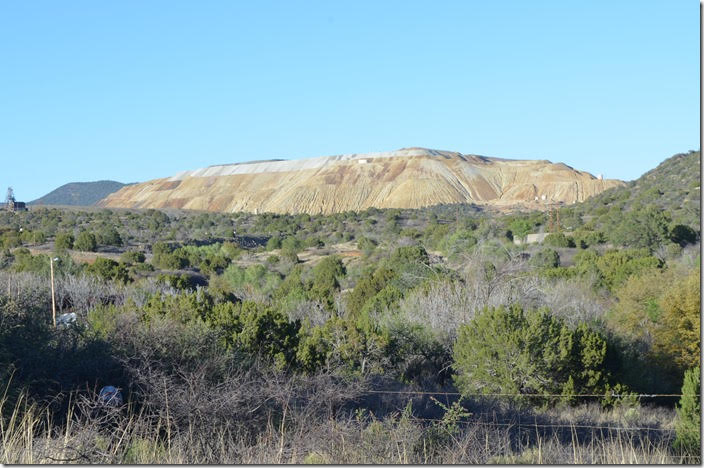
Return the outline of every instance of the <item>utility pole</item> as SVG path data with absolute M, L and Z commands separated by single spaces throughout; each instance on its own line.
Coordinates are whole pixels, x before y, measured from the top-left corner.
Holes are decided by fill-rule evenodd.
M 56 327 L 56 314 L 55 299 L 54 276 L 54 271 L 53 266 L 54 258 L 50 256 L 50 265 L 51 283 L 52 305 L 52 313 L 53 325 L 55 329 Z

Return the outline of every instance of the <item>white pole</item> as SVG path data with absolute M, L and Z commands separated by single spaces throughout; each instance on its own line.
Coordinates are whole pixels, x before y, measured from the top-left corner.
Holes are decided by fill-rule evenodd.
M 56 314 L 55 301 L 54 278 L 53 261 L 53 257 L 50 257 L 50 261 L 51 283 L 52 305 L 52 313 L 53 325 L 55 329 L 56 327 Z

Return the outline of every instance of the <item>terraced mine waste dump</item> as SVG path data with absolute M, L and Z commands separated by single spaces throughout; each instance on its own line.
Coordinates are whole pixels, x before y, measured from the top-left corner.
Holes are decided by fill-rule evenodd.
M 98 202 L 99 206 L 115 208 L 176 208 L 225 212 L 326 214 L 375 208 L 418 208 L 440 204 L 469 203 L 499 207 L 523 206 L 537 208 L 548 203 L 570 204 L 582 201 L 609 188 L 624 185 L 621 181 L 603 179 L 560 163 L 543 160 L 522 160 L 494 158 L 421 148 L 409 148 L 390 152 L 342 155 L 298 160 L 275 160 L 213 166 L 179 173 L 173 176 L 127 186 Z

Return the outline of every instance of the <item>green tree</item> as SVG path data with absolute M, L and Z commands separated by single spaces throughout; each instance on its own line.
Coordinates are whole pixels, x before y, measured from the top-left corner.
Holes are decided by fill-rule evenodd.
M 55 250 L 61 250 L 72 249 L 74 244 L 74 237 L 71 233 L 67 232 L 58 232 L 55 237 Z
M 662 327 L 657 328 L 655 336 L 655 348 L 662 354 L 671 358 L 679 369 L 685 369 L 697 366 L 700 362 L 700 330 L 701 322 L 700 269 L 696 267 L 684 280 L 676 284 L 666 292 L 665 296 L 661 299 L 660 306 L 662 310 Z
M 192 281 L 192 277 L 183 273 L 179 275 L 165 274 L 161 274 L 157 275 L 157 281 L 163 282 L 167 284 L 173 288 L 179 290 L 186 290 L 193 289 L 194 286 Z
M 310 297 L 319 301 L 325 305 L 331 311 L 334 305 L 334 294 L 340 290 L 338 279 L 345 275 L 345 267 L 339 257 L 335 256 L 328 256 L 323 259 L 313 268 L 312 275 L 312 281 L 309 290 Z
M 93 234 L 87 231 L 81 231 L 76 238 L 74 245 L 76 249 L 83 251 L 87 251 L 91 252 L 95 251 L 97 247 L 97 243 L 96 238 Z
M 670 240 L 675 243 L 683 247 L 688 244 L 692 244 L 697 241 L 698 235 L 696 231 L 690 227 L 682 224 L 679 224 L 674 226 L 670 232 Z
M 112 280 L 123 283 L 127 283 L 129 280 L 129 276 L 124 266 L 110 259 L 102 257 L 98 257 L 93 264 L 87 267 L 88 271 L 101 277 L 106 280 Z
M 543 244 L 547 246 L 567 248 L 568 247 L 575 247 L 575 242 L 571 239 L 567 237 L 564 233 L 550 233 L 544 238 Z
M 323 368 L 332 369 L 342 366 L 349 372 L 357 374 L 376 373 L 383 372 L 388 337 L 386 335 L 362 328 L 352 321 L 337 317 L 333 317 L 323 325 L 311 328 L 303 326 L 299 334 L 299 345 L 297 353 L 298 362 L 304 371 L 311 373 Z
M 701 405 L 700 396 L 701 392 L 700 383 L 700 367 L 698 366 L 685 372 L 684 377 L 684 382 L 681 391 L 682 396 L 679 401 L 676 408 L 677 417 L 676 428 L 676 437 L 673 444 L 674 448 L 696 455 L 701 455 L 701 434 L 700 430 L 701 422 Z
M 421 245 L 408 246 L 400 247 L 394 250 L 390 258 L 390 262 L 394 267 L 398 267 L 409 264 L 429 264 L 429 257 L 425 248 Z
M 277 249 L 281 248 L 281 240 L 278 236 L 274 236 L 270 238 L 269 238 L 266 244 L 266 250 L 269 250 L 268 251 Z
M 22 244 L 21 238 L 19 234 L 15 231 L 8 231 L 3 234 L 1 240 L 1 244 L 3 248 L 8 249 L 21 246 Z
M 122 262 L 127 263 L 144 263 L 146 257 L 144 253 L 140 251 L 127 251 L 122 254 L 120 258 Z
M 574 232 L 573 238 L 575 243 L 578 248 L 584 249 L 600 244 L 604 243 L 606 239 L 602 231 L 592 231 L 584 229 L 579 229 Z
M 619 222 L 611 234 L 611 239 L 615 244 L 637 248 L 646 248 L 652 250 L 656 248 L 669 238 L 670 232 L 669 228 L 670 218 L 668 214 L 662 210 L 650 204 L 648 207 L 639 210 L 634 209 L 626 214 L 623 220 Z
M 509 224 L 509 229 L 514 239 L 524 240 L 528 234 L 532 231 L 533 225 L 528 221 L 524 219 L 516 219 Z
M 614 296 L 617 300 L 613 308 L 608 315 L 608 324 L 621 335 L 632 340 L 636 339 L 646 342 L 651 341 L 657 330 L 662 324 L 662 307 L 660 303 L 662 297 L 673 284 L 674 280 L 672 270 L 651 269 L 630 277 L 620 286 L 614 290 Z
M 241 310 L 241 317 L 242 329 L 236 339 L 245 351 L 256 352 L 272 358 L 279 367 L 294 364 L 295 355 L 298 344 L 298 332 L 300 325 L 298 321 L 289 322 L 287 317 L 272 308 L 252 302 L 243 302 Z
M 295 358 L 298 345 L 300 322 L 291 322 L 280 312 L 265 305 L 250 301 L 234 304 L 229 302 L 215 305 L 210 312 L 206 313 L 206 321 L 212 326 L 220 328 L 224 333 L 224 343 L 226 347 L 239 349 L 252 354 L 258 354 L 273 360 L 279 367 L 295 365 Z
M 394 271 L 384 267 L 380 267 L 371 275 L 365 276 L 358 281 L 353 290 L 347 297 L 348 315 L 355 317 L 361 312 L 366 302 L 384 288 L 392 278 L 396 276 Z
M 186 252 L 179 249 L 173 249 L 167 244 L 163 242 L 156 242 L 152 247 L 153 256 L 152 259 L 152 263 L 157 267 L 169 270 L 178 270 L 188 266 L 188 260 Z
M 568 398 L 559 401 L 569 401 L 569 395 L 576 393 L 602 393 L 608 384 L 608 375 L 605 368 L 607 349 L 606 340 L 600 335 L 583 324 L 571 331 L 561 319 L 552 316 L 547 309 L 524 311 L 521 306 L 515 305 L 507 309 L 503 307 L 482 310 L 470 323 L 460 327 L 454 350 L 455 383 L 463 394 L 502 394 L 521 395 L 513 399 L 521 406 L 546 404 L 557 400 L 547 395 L 562 394 Z
M 115 228 L 111 226 L 107 226 L 100 230 L 97 237 L 97 241 L 102 245 L 119 246 L 123 246 L 123 241 L 119 233 Z
M 370 255 L 374 250 L 377 244 L 374 240 L 364 236 L 360 236 L 357 241 L 357 248 L 364 252 L 365 255 Z
M 35 244 L 41 244 L 45 242 L 46 242 L 46 237 L 47 237 L 44 231 L 38 230 L 37 231 L 33 231 L 32 235 L 33 233 L 32 239 Z
M 632 275 L 637 275 L 654 268 L 660 268 L 664 265 L 661 260 L 649 254 L 648 249 L 634 249 L 610 250 L 601 255 L 590 249 L 579 252 L 575 257 L 575 268 L 580 275 L 588 275 L 592 274 L 596 276 L 600 285 L 613 290 L 621 285 Z
M 295 236 L 289 236 L 281 241 L 281 249 L 297 253 L 303 250 L 303 242 Z
M 538 268 L 551 268 L 558 267 L 560 263 L 560 258 L 558 252 L 552 249 L 544 248 L 534 254 L 530 259 L 530 264 Z
M 285 261 L 295 265 L 299 262 L 299 259 L 297 254 L 295 250 L 292 250 L 288 248 L 286 248 L 281 250 L 280 254 L 280 258 Z

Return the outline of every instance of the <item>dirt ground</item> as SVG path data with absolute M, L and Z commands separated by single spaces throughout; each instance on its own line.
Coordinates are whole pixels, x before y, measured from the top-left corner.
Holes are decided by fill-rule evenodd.
M 114 252 L 86 252 L 74 250 L 67 250 L 74 262 L 92 264 L 99 257 L 109 258 L 115 261 L 119 261 L 120 253 Z M 28 247 L 28 249 L 32 255 L 36 255 L 40 254 L 49 255 L 53 254 L 53 243 L 44 244 Z

